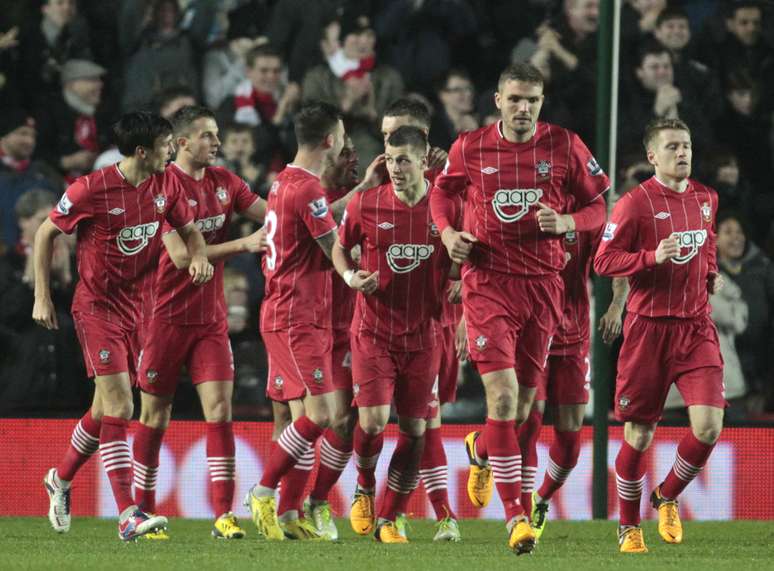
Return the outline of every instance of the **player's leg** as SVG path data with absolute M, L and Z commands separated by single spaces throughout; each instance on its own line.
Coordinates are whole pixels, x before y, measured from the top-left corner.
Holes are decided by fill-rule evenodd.
M 619 500 L 619 541 L 622 552 L 647 552 L 640 527 L 641 516 L 640 505 L 645 477 L 645 453 L 651 444 L 655 431 L 656 423 L 639 423 L 630 421 L 624 424 L 624 440 L 615 461 L 617 491 Z
M 376 487 L 375 470 L 383 446 L 384 438 L 383 432 L 389 419 L 390 406 L 388 399 L 387 404 L 376 404 L 368 407 L 363 404 L 365 395 L 358 394 L 358 421 L 354 431 L 354 450 L 358 475 L 357 484 L 350 511 L 350 522 L 353 530 L 360 535 L 366 535 L 374 532 L 375 520 L 375 495 Z M 374 401 L 384 401 L 387 397 L 370 399 Z M 381 383 L 368 383 L 368 386 Z
M 545 401 L 536 399 L 533 404 L 532 409 L 526 419 L 516 427 L 519 445 L 522 455 L 522 464 L 521 501 L 525 514 L 532 516 L 532 496 L 534 489 L 538 463 L 537 444 L 543 424 L 543 418 L 545 406 Z
M 420 475 L 428 497 L 434 510 L 438 523 L 434 541 L 460 541 L 461 537 L 456 515 L 449 502 L 448 487 L 448 468 L 441 430 L 442 423 L 440 402 L 433 417 L 427 421 L 424 449 L 420 469 Z
M 159 459 L 162 440 L 171 418 L 173 395 L 160 395 L 140 392 L 141 408 L 139 423 L 134 437 L 133 450 L 133 463 L 135 500 L 139 508 L 146 513 L 156 513 L 156 489 L 159 467 Z

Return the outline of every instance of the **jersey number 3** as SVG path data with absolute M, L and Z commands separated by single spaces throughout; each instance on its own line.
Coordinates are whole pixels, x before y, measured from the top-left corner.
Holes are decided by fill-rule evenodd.
M 276 266 L 277 251 L 274 239 L 277 229 L 278 221 L 276 211 L 271 210 L 266 213 L 265 222 L 266 231 L 267 249 L 265 257 L 268 269 L 273 271 Z

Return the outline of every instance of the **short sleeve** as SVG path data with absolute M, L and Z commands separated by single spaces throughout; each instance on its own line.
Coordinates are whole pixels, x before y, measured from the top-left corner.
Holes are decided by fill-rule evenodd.
M 195 217 L 194 213 L 192 209 L 185 198 L 185 194 L 179 182 L 172 176 L 165 176 L 165 194 L 169 203 L 169 207 L 165 210 L 165 221 L 174 229 L 180 228 L 194 221 Z
M 348 250 L 361 243 L 362 236 L 361 221 L 361 194 L 358 192 L 348 204 L 340 224 L 338 232 L 339 236 L 339 240 L 343 248 Z
M 608 178 L 597 161 L 583 142 L 576 134 L 572 134 L 570 145 L 570 160 L 569 189 L 571 194 L 575 196 L 578 201 L 579 206 L 584 206 L 606 192 L 611 185 Z
M 234 209 L 238 212 L 243 212 L 249 209 L 259 198 L 259 196 L 252 192 L 245 181 L 232 173 L 229 173 L 230 183 L 230 187 L 233 191 Z
M 93 203 L 93 194 L 90 190 L 89 180 L 85 177 L 81 177 L 68 187 L 57 204 L 52 210 L 49 217 L 53 224 L 63 232 L 67 234 L 72 234 L 80 222 L 90 219 L 94 216 Z
M 610 220 L 605 227 L 597 253 L 594 260 L 594 270 L 600 275 L 614 277 L 621 277 L 631 275 L 642 270 L 655 266 L 655 251 L 649 251 L 638 249 L 637 240 L 639 229 L 639 218 L 631 193 L 627 193 L 618 201 L 613 210 Z
M 317 239 L 335 229 L 336 225 L 327 201 L 324 189 L 320 186 L 319 182 L 315 180 L 306 183 L 299 187 L 296 197 L 296 212 L 302 220 L 313 238 Z
M 464 141 L 464 134 L 459 136 L 450 149 L 444 169 L 433 178 L 434 186 L 438 187 L 449 196 L 454 195 L 462 195 L 468 183 L 468 178 L 464 163 L 463 152 Z

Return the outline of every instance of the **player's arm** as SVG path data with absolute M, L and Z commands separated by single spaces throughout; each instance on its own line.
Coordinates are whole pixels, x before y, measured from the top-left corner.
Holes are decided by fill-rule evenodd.
M 33 252 L 34 274 L 34 303 L 32 315 L 34 321 L 47 329 L 58 329 L 58 322 L 54 306 L 51 299 L 50 280 L 52 254 L 56 237 L 63 232 L 48 218 L 41 225 L 35 235 Z
M 243 253 L 255 253 L 264 251 L 267 245 L 265 229 L 262 227 L 248 236 L 219 244 L 206 245 L 205 256 L 211 262 L 216 262 Z M 185 269 L 189 267 L 191 260 L 188 249 L 185 243 L 174 229 L 163 236 L 164 245 L 173 263 L 177 269 Z
M 356 196 L 348 205 L 337 234 L 337 238 L 331 253 L 331 259 L 335 269 L 349 287 L 365 294 L 372 294 L 378 287 L 378 272 L 370 273 L 364 270 L 359 270 L 358 265 L 353 259 L 351 253 L 356 246 L 362 247 L 363 236 L 360 225 L 360 196 Z
M 628 278 L 613 278 L 612 283 L 613 298 L 606 312 L 601 318 L 599 324 L 599 329 L 602 333 L 603 340 L 606 344 L 610 344 L 620 335 L 622 328 L 622 321 L 621 317 L 629 291 Z
M 255 201 L 246 209 L 240 213 L 249 219 L 260 223 L 264 222 L 267 209 L 267 201 L 261 197 L 256 197 Z
M 379 154 L 372 162 L 366 170 L 365 176 L 361 182 L 350 190 L 346 195 L 331 203 L 330 207 L 332 216 L 337 223 L 340 223 L 347 206 L 354 196 L 361 192 L 380 185 L 384 181 L 385 163 L 384 154 Z
M 719 272 L 717 262 L 717 249 L 716 245 L 717 239 L 717 230 L 715 221 L 717 214 L 717 196 L 715 193 L 713 203 L 715 206 L 712 216 L 713 224 L 708 230 L 707 248 L 705 250 L 707 258 L 708 268 L 707 286 L 710 295 L 720 292 L 724 285 L 724 278 Z
M 189 259 L 188 270 L 193 279 L 194 284 L 199 285 L 204 284 L 212 278 L 214 272 L 214 268 L 209 262 L 206 255 L 206 243 L 202 235 L 193 222 L 189 223 L 177 228 L 177 233 L 185 244 Z

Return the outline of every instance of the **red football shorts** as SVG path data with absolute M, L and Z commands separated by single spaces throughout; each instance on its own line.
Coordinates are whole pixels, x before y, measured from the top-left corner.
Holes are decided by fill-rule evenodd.
M 113 375 L 124 372 L 128 373 L 133 384 L 136 378 L 137 360 L 141 349 L 142 337 L 142 324 L 138 324 L 136 329 L 130 330 L 113 323 L 86 314 L 74 313 L 73 317 L 76 331 L 82 350 L 85 365 L 89 377 Z
M 363 407 L 388 405 L 394 401 L 397 414 L 402 417 L 413 418 L 428 418 L 431 406 L 437 403 L 438 393 L 437 381 L 440 362 L 440 352 L 438 347 L 414 352 L 389 351 L 385 344 L 368 337 L 353 336 L 351 340 L 352 354 L 353 393 L 356 406 Z
M 265 331 L 261 333 L 266 349 L 269 363 L 267 385 L 267 395 L 271 400 L 282 402 L 304 398 L 307 394 L 318 395 L 332 392 L 334 388 L 332 376 L 332 330 L 310 326 L 297 326 L 287 330 L 273 331 Z
M 140 355 L 139 364 L 138 385 L 143 392 L 163 396 L 174 395 L 178 385 L 184 365 L 194 385 L 210 381 L 233 381 L 234 371 L 233 357 L 226 322 L 195 325 L 179 325 L 168 323 L 159 319 L 153 319 L 147 329 L 143 350 Z
M 551 340 L 562 314 L 563 300 L 563 283 L 560 276 L 536 277 L 520 277 L 484 271 L 473 268 L 463 274 L 463 306 L 467 325 L 470 356 L 480 374 L 512 368 L 517 368 L 519 384 L 530 388 L 537 387 L 538 377 L 545 365 Z
M 333 385 L 336 390 L 352 391 L 352 355 L 350 345 L 350 333 L 348 329 L 333 329 L 333 336 L 332 363 L 332 375 Z
M 536 401 L 546 401 L 553 405 L 575 405 L 588 403 L 591 375 L 589 358 L 584 351 L 580 343 L 575 351 L 568 350 L 558 354 L 550 354 L 546 366 L 539 376 L 539 381 L 535 398 Z
M 620 353 L 616 383 L 615 414 L 618 421 L 632 421 L 645 424 L 654 423 L 660 420 L 670 386 L 675 383 L 687 406 L 703 405 L 721 408 L 726 406 L 723 382 L 723 363 L 716 329 L 709 316 L 692 319 L 662 318 L 649 318 L 630 313 L 626 319 L 623 332 L 624 338 Z
M 459 362 L 457 358 L 455 343 L 457 326 L 455 325 L 441 327 L 440 363 L 438 378 L 438 397 L 441 404 L 455 402 L 456 397 Z

